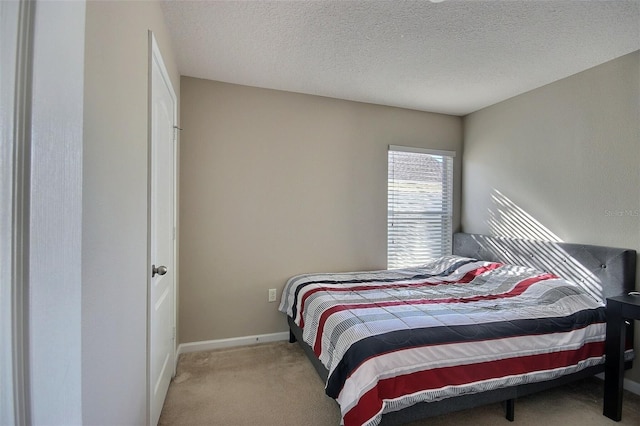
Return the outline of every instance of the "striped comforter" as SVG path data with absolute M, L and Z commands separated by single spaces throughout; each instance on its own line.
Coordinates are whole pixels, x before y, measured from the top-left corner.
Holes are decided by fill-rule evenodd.
M 398 410 L 422 401 L 431 401 L 508 386 L 547 380 L 604 362 L 605 307 L 576 286 L 556 276 L 533 269 L 454 256 L 446 256 L 420 268 L 334 274 L 309 274 L 293 277 L 286 284 L 279 309 L 291 317 L 303 330 L 303 340 L 310 346 L 329 372 L 325 393 L 339 402 L 344 425 L 377 425 L 383 413 Z

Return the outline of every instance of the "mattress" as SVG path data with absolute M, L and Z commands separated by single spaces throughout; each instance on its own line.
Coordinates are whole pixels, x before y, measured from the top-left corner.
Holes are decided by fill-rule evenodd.
M 285 286 L 279 309 L 290 317 L 302 330 L 302 336 L 328 371 L 325 392 L 339 403 L 344 425 L 377 425 L 383 413 L 396 411 L 420 402 L 428 402 L 510 386 L 554 379 L 604 362 L 605 306 L 577 286 L 552 274 L 530 268 L 457 256 L 446 256 L 418 268 L 330 274 L 306 274 L 292 277 Z

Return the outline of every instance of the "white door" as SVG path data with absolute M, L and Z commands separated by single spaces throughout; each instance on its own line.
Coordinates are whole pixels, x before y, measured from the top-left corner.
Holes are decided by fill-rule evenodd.
M 151 33 L 151 123 L 150 166 L 151 170 L 150 201 L 151 205 L 150 220 L 150 263 L 151 277 L 149 287 L 149 395 L 150 425 L 157 425 L 171 378 L 175 373 L 175 262 L 175 184 L 177 145 L 176 125 L 177 113 L 176 97 L 153 35 Z

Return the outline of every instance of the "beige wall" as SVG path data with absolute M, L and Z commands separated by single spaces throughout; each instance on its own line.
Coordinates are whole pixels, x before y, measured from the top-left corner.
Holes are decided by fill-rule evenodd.
M 464 119 L 465 134 L 463 168 L 462 227 L 464 231 L 507 236 L 557 238 L 563 241 L 630 248 L 640 251 L 640 52 L 636 52 L 471 114 Z M 640 383 L 640 367 L 636 367 L 630 376 Z M 640 349 L 640 333 L 636 337 L 636 350 Z
M 191 342 L 287 331 L 285 316 L 277 311 L 277 303 L 267 303 L 268 288 L 278 288 L 278 296 L 289 276 L 305 272 L 386 268 L 386 177 L 387 145 L 394 144 L 460 151 L 462 138 L 461 118 L 249 87 L 182 77 L 181 195 L 180 204 L 180 341 Z M 455 192 L 458 212 L 460 189 Z M 460 172 L 459 155 L 456 160 L 456 171 Z
M 144 424 L 146 420 L 147 281 L 148 277 L 147 243 L 148 147 L 148 30 L 154 31 L 178 97 L 180 81 L 159 2 L 102 2 L 88 1 L 86 8 L 83 181 L 82 272 L 82 390 L 84 424 Z

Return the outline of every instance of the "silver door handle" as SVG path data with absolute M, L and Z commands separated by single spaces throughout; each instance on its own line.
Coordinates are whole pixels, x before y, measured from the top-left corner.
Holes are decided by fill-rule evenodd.
M 168 270 L 166 266 L 160 266 L 156 267 L 155 265 L 152 265 L 152 276 L 153 278 L 156 274 L 161 276 L 166 274 Z

